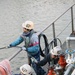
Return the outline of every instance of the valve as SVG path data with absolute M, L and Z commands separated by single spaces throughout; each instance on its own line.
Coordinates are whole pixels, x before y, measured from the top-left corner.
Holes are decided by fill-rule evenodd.
M 51 67 L 49 70 L 47 75 L 56 75 L 56 74 L 53 68 Z
M 62 68 L 65 68 L 66 64 L 67 65 L 64 55 L 60 55 L 58 63 Z
M 73 56 L 73 54 L 68 54 L 68 57 L 66 61 L 68 64 L 74 63 L 75 62 Z

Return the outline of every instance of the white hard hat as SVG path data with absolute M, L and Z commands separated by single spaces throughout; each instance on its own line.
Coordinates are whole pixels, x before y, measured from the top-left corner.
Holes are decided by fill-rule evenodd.
M 22 27 L 30 30 L 34 28 L 34 23 L 31 21 L 26 21 L 26 22 L 22 24 Z
M 61 50 L 62 50 L 60 46 L 57 46 L 55 47 L 49 52 L 53 55 L 60 55 L 61 54 Z
M 31 65 L 25 64 L 20 67 L 20 72 L 23 74 L 28 75 L 32 75 L 32 68 L 29 66 Z

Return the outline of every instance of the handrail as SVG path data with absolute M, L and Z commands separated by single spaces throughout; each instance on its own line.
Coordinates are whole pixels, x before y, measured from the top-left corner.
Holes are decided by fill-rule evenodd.
M 40 32 L 39 34 L 43 33 L 46 29 L 47 29 L 53 24 L 60 18 L 69 10 L 71 9 L 71 11 L 72 11 L 71 7 L 72 8 L 75 4 L 74 4 L 69 8 L 61 15 L 49 25 Z M 72 21 L 73 21 L 73 17 L 72 19 Z M 71 15 L 73 16 L 73 14 Z M 73 27 L 72 26 L 72 28 L 73 28 Z M 73 23 L 73 22 L 72 22 L 72 23 Z
M 16 52 L 10 57 L 7 59 L 10 61 L 23 50 L 21 48 L 20 50 Z
M 73 14 L 73 7 L 75 4 L 74 4 L 69 8 L 61 15 L 49 25 L 40 32 L 39 33 L 38 35 L 42 33 L 46 30 L 51 26 L 52 26 L 53 30 L 53 39 L 57 38 L 56 37 L 55 26 L 55 22 L 61 18 L 66 12 L 69 12 L 67 11 L 71 9 L 71 21 L 72 25 L 71 23 L 72 27 L 71 25 L 72 29 L 71 27 L 72 31 L 72 35 L 74 32 L 74 25 L 73 21 L 74 23 L 73 19 L 74 21 Z M 68 26 L 70 24 L 69 22 Z M 60 33 L 61 33 L 61 32 L 60 31 Z M 56 40 L 56 42 L 57 42 L 57 41 Z M 55 43 L 55 45 L 56 45 L 56 44 Z
M 38 35 L 42 33 L 46 30 L 51 26 L 53 26 L 53 35 L 54 39 L 56 38 L 55 33 L 55 24 L 54 23 L 61 17 L 70 9 L 71 9 L 72 17 L 72 33 L 74 31 L 73 20 L 73 10 L 72 9 L 75 4 L 74 4 L 61 15 L 54 21 L 49 25 L 40 32 L 39 31 Z M 9 58 L 9 61 L 11 61 L 16 55 L 22 51 L 22 49 L 18 51 Z M 54 41 L 56 41 L 55 44 L 56 46 L 57 40 Z M 61 33 L 61 32 L 60 31 L 60 33 Z
M 69 8 L 61 15 L 53 22 L 55 22 L 61 17 L 70 9 L 71 9 L 71 7 L 73 7 L 75 5 L 74 3 L 70 8 Z

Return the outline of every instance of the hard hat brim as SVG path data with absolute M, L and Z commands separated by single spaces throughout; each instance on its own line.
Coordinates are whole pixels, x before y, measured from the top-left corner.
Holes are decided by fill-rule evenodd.
M 20 67 L 20 72 L 27 75 L 30 75 L 31 72 L 32 74 L 32 68 L 29 66 L 31 65 L 25 64 Z M 29 70 L 29 71 L 28 72 L 28 70 Z M 28 74 L 28 73 L 29 73 L 30 74 Z
M 24 74 L 26 73 L 22 71 L 22 65 L 20 68 L 20 72 Z

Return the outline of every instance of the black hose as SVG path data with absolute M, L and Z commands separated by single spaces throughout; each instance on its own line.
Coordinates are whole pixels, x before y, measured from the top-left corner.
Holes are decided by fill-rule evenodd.
M 40 34 L 39 37 L 39 45 L 42 58 L 43 57 L 49 53 L 49 51 L 48 40 L 45 34 Z M 43 51 L 42 49 L 41 46 L 40 41 L 41 37 L 43 37 L 45 44 L 44 42 L 45 46 L 45 47 Z M 45 51 L 45 53 L 43 52 L 44 51 Z
M 50 51 L 51 46 L 53 48 L 55 46 L 57 46 L 57 39 L 59 42 L 61 47 L 62 45 L 61 40 L 58 38 L 54 38 L 48 45 L 48 40 L 45 34 L 41 34 L 37 37 L 39 37 L 39 44 L 41 56 L 43 57 L 49 53 Z M 41 42 L 40 44 L 41 38 L 42 36 L 44 40 L 45 48 L 43 50 L 41 47 Z M 45 50 L 45 54 L 44 52 Z M 53 47 L 53 45 L 54 45 L 54 46 Z

